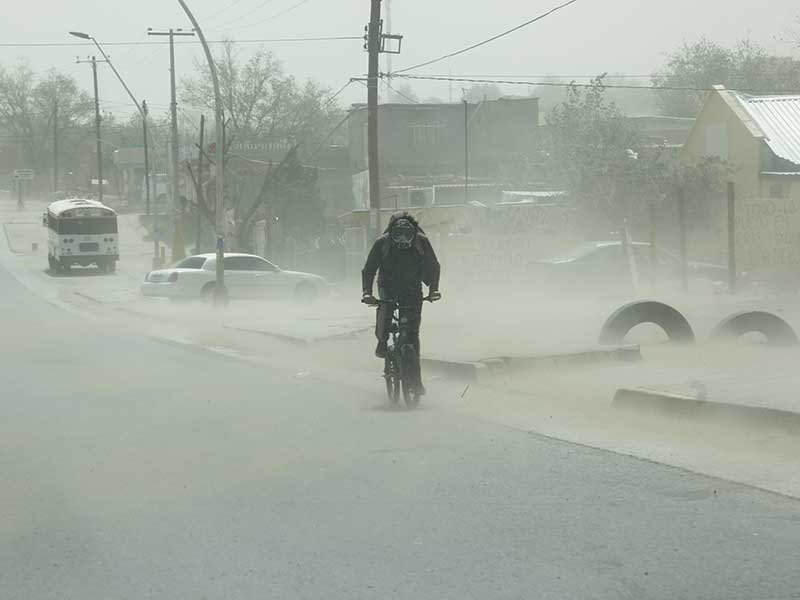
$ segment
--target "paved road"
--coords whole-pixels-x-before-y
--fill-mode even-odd
[[[0,371],[4,387],[0,408],[0,597],[12,599],[90,599],[437,598],[689,598],[718,599],[791,598],[800,590],[800,502],[646,462],[550,440],[438,410],[433,398],[426,408],[412,412],[386,409],[376,383],[375,393],[267,372],[261,367],[158,343],[43,303],[0,269],[0,313],[3,317]]]

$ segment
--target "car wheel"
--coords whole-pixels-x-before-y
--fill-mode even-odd
[[[201,293],[201,297],[203,301],[209,304],[213,302],[214,296],[214,291],[216,287],[215,282],[209,282],[202,287]]]
[[[317,298],[317,288],[311,282],[302,282],[295,288],[295,300],[302,302],[310,302]]]

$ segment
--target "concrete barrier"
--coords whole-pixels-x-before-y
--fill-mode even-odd
[[[606,362],[634,362],[641,359],[640,347],[635,344],[609,348],[602,348],[573,352],[510,357],[496,357],[472,361],[454,361],[431,358],[422,358],[421,363],[424,373],[435,373],[450,379],[472,382],[484,377],[502,373],[525,370],[575,367]]]
[[[668,417],[697,420],[712,420],[741,425],[750,425],[782,430],[789,433],[800,434],[800,413],[771,408],[709,400],[701,396],[695,396],[664,390],[645,388],[623,388],[616,391],[612,404],[614,408],[650,413]]]

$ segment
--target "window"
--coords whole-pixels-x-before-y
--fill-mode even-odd
[[[58,234],[73,234],[77,235],[81,234],[94,235],[98,234],[117,233],[117,217],[101,217],[97,218],[81,218],[61,219],[58,223]]]
[[[412,146],[424,146],[437,145],[441,143],[441,133],[443,126],[441,122],[437,120],[433,121],[411,123],[409,127]]]
[[[224,260],[224,267],[226,271],[230,270],[243,271],[257,271],[268,272],[277,271],[276,267],[267,261],[258,257],[238,256],[226,257]]]
[[[202,269],[207,259],[203,257],[193,256],[184,259],[175,264],[173,268],[192,269]]]
[[[787,193],[786,186],[781,183],[775,184],[769,184],[769,198],[774,199],[783,199],[787,197]]]

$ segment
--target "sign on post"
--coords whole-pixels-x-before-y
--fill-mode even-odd
[[[20,180],[33,180],[35,177],[35,173],[33,169],[16,169],[14,172],[14,178]]]

